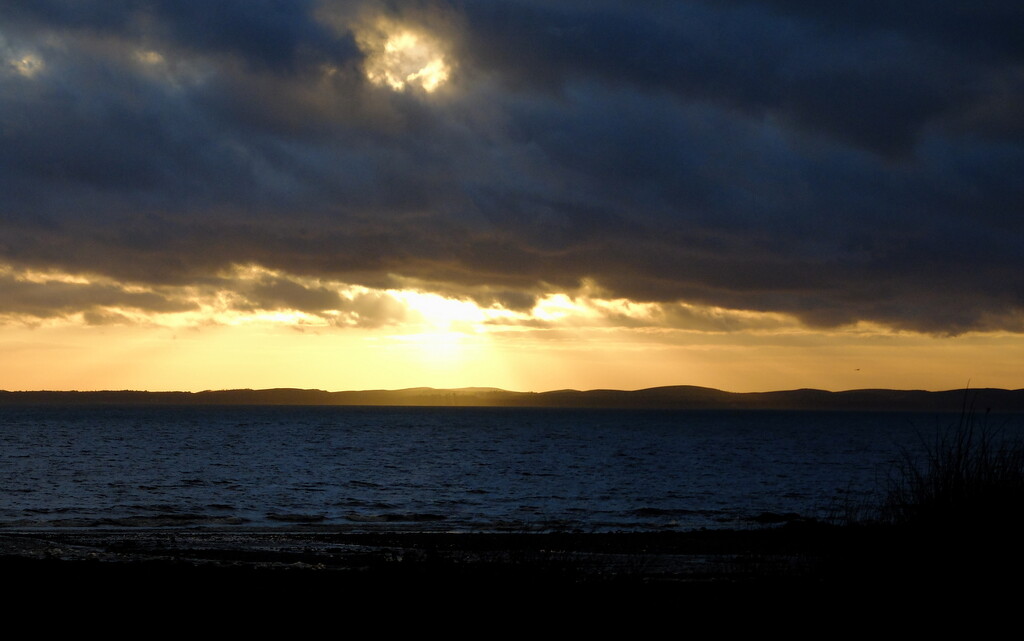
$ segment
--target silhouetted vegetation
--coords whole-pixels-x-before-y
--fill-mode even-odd
[[[988,412],[978,414],[965,402],[958,422],[928,438],[923,436],[920,448],[904,448],[886,481],[872,500],[851,502],[838,508],[833,523],[841,534],[833,559],[833,574],[845,581],[872,583],[882,577],[931,587],[978,584],[1024,571],[1024,557],[1018,544],[1024,529],[1024,444],[1019,435],[1006,432]]]
[[[964,411],[956,427],[939,433],[916,454],[904,450],[894,474],[890,477],[878,515],[882,523],[948,532],[968,529],[1004,534],[1009,530],[1019,530],[1024,522],[1024,442],[990,425],[988,413],[979,417],[972,411]]]

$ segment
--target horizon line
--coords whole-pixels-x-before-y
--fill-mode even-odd
[[[942,393],[988,390],[1009,391],[1024,391],[1024,388],[984,387],[963,387],[936,389],[869,387],[861,388],[831,389],[811,387],[786,388],[751,391],[735,391],[694,384],[671,384],[632,389],[602,387],[585,389],[569,388],[562,388],[537,391],[522,391],[489,386],[471,386],[444,388],[438,388],[427,386],[419,386],[396,388],[376,388],[329,390],[321,388],[297,387],[268,387],[264,388],[238,387],[196,390],[165,389],[161,390],[124,388],[120,389],[34,389],[28,390],[0,389],[0,393],[139,393],[166,394],[197,394],[246,391],[255,392],[289,391],[318,392],[331,394],[354,393],[427,391],[442,392],[476,391],[481,393],[496,392],[527,395],[532,394],[611,392],[631,393],[678,388],[688,388],[735,394],[763,394],[806,391],[833,393],[876,391]]]

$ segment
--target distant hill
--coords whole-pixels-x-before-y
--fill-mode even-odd
[[[259,390],[245,389],[194,392],[96,391],[54,391],[0,392],[0,405],[277,405],[408,406],[444,406],[659,409],[723,410],[904,411],[959,412],[966,403],[976,411],[1024,412],[1024,390],[980,389],[940,391],[869,389],[834,392],[811,389],[748,393],[735,393],[695,386],[668,386],[631,391],[615,390],[561,390],[538,393],[515,392],[492,388],[435,389],[426,387],[397,390],[330,391],[284,388]]]

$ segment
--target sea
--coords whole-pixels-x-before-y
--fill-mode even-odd
[[[799,519],[831,519],[873,500],[906,456],[916,456],[960,418],[952,414],[750,411],[601,410],[597,409],[181,406],[7,406],[0,409],[0,528],[334,528],[345,531],[633,531],[744,528]],[[1020,414],[991,418],[1010,437],[1024,432]]]

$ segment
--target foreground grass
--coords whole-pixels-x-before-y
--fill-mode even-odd
[[[964,413],[955,428],[936,435],[933,442],[926,445],[923,456],[904,452],[895,474],[890,480],[878,515],[882,522],[897,526],[937,530],[970,531],[986,530],[992,534],[1020,532],[1024,523],[1024,441],[1009,437],[989,425],[987,415],[978,420],[973,413]]]
[[[831,558],[836,563],[829,573],[838,577],[853,577],[864,582],[872,577],[946,586],[982,585],[1009,579],[1016,582],[1024,568],[1024,555],[1019,544],[1024,533],[1024,440],[992,424],[992,416],[973,411],[966,401],[958,422],[923,439],[919,450],[904,449],[874,501],[844,507],[833,525],[845,533],[843,546]]]

